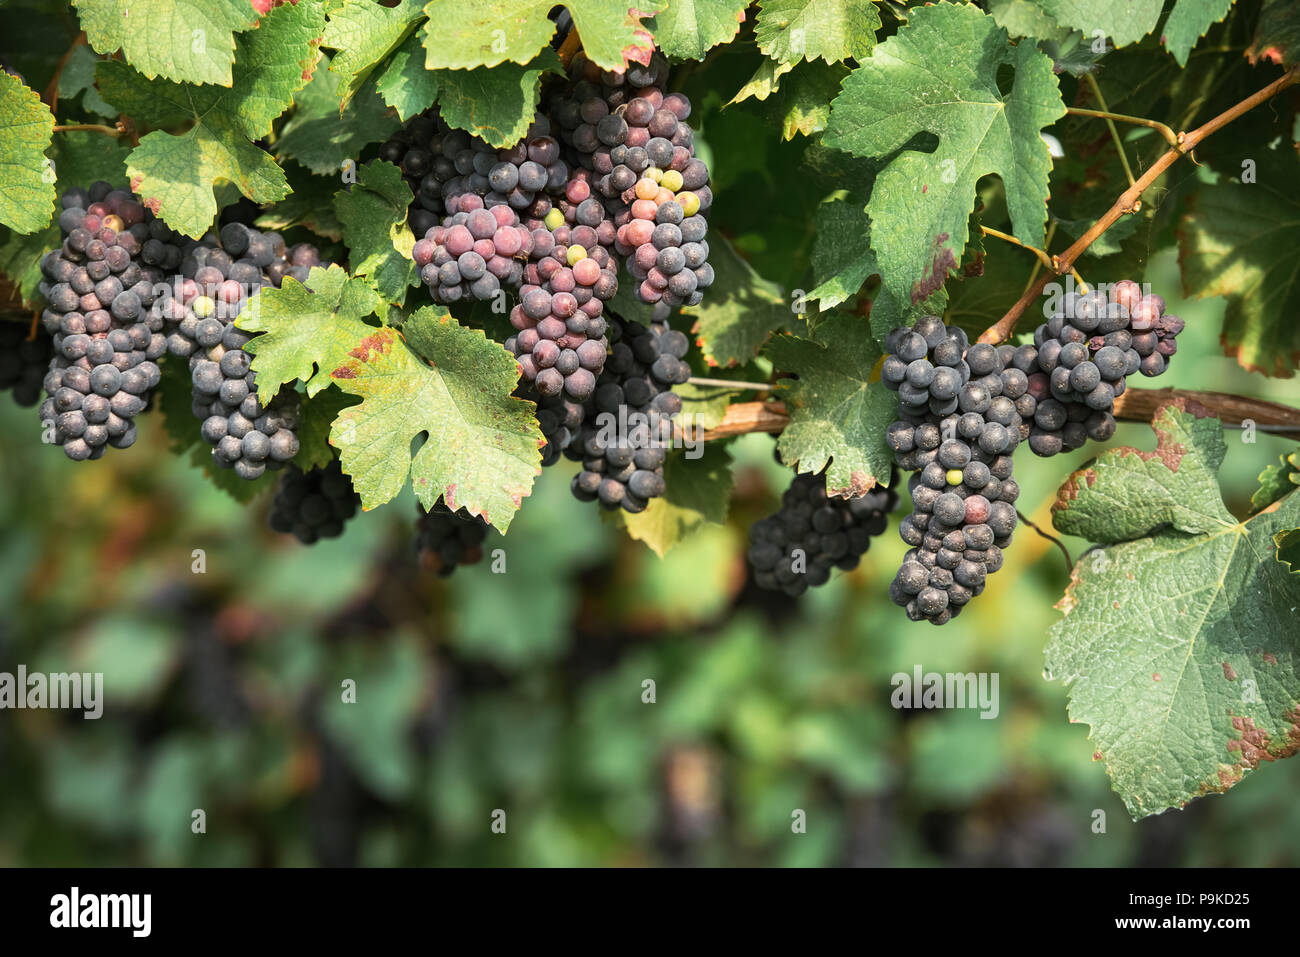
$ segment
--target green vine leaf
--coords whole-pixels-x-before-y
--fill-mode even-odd
[[[65,63],[58,79],[58,93],[60,101],[67,102],[80,96],[82,104],[85,110],[98,116],[116,118],[117,112],[103,99],[95,85],[95,72],[99,59],[90,47],[82,45],[74,48]]]
[[[1268,465],[1258,477],[1259,487],[1252,496],[1251,501],[1252,514],[1260,512],[1300,487],[1300,450],[1279,457],[1279,463]]]
[[[439,105],[443,118],[453,126],[470,131],[495,147],[509,146],[521,139],[534,119],[539,98],[541,78],[545,72],[563,72],[559,59],[553,51],[548,49],[524,66],[507,64],[493,68],[442,71],[439,75]]]
[[[1300,326],[1294,319],[1300,307],[1300,286],[1288,248],[1300,239],[1300,200],[1293,190],[1282,189],[1268,180],[1245,185],[1225,182],[1199,188],[1179,230],[1179,255],[1185,294],[1199,298],[1227,296],[1222,337],[1223,346],[1247,369],[1275,376],[1292,377],[1300,360]]]
[[[848,68],[840,64],[827,65],[819,61],[795,65],[765,58],[748,83],[725,105],[729,106],[752,99],[764,104],[758,111],[765,117],[771,117],[780,123],[784,140],[791,140],[797,135],[812,136],[824,130],[829,119],[831,102],[840,91],[842,81],[849,73]]]
[[[843,80],[850,74],[848,68],[841,64],[828,65],[817,62],[799,65],[783,82],[779,93],[772,101],[772,107],[780,118],[783,138],[788,141],[799,135],[811,137],[826,130],[829,120],[831,103],[841,90]]]
[[[181,83],[212,84],[228,87],[232,85],[232,66],[236,58],[236,34],[254,26],[257,20],[256,12],[247,0],[133,0],[129,5],[113,0],[72,0],[89,43],[99,54],[112,55],[121,49],[127,63],[149,79],[160,77]]]
[[[314,173],[335,176],[348,164],[352,164],[367,145],[385,140],[400,128],[400,121],[386,109],[372,83],[368,82],[350,99],[348,108],[340,115],[339,102],[340,76],[318,66],[312,79],[297,98],[293,114],[285,123],[276,142],[277,156],[296,160]]]
[[[408,209],[413,197],[400,169],[391,163],[374,161],[361,168],[355,184],[335,194],[334,205],[343,230],[344,243],[348,247],[351,271],[355,277],[369,278],[387,303],[399,305],[404,303],[408,287],[419,285],[417,270],[411,256],[415,238],[407,222]]]
[[[886,427],[897,417],[898,398],[879,381],[869,382],[870,375],[883,353],[872,337],[866,319],[837,312],[822,322],[811,340],[781,335],[770,342],[764,352],[777,370],[797,373],[798,379],[779,379],[775,395],[785,402],[791,420],[777,440],[783,461],[797,464],[798,471],[818,473],[830,463],[826,486],[829,493],[854,496],[864,494],[878,483],[887,486],[894,457],[883,441]]]
[[[217,212],[213,188],[222,180],[233,182],[242,194],[259,203],[273,202],[288,194],[287,180],[270,155],[241,137],[238,131],[214,117],[179,135],[156,132],[148,134],[131,154],[127,166],[131,187],[169,226],[188,237],[199,237],[211,227]]]
[[[816,237],[813,245],[812,260],[816,287],[808,293],[807,299],[819,301],[821,311],[828,311],[858,293],[868,278],[878,272],[875,256],[869,245],[870,220],[862,203],[851,198],[837,199],[819,205],[814,216]]]
[[[730,106],[752,98],[763,102],[778,91],[782,77],[786,75],[794,68],[794,64],[784,63],[765,57],[750,79],[726,105]]]
[[[444,119],[452,125],[470,131],[497,147],[511,145],[521,138],[535,117],[542,76],[548,72],[564,72],[559,59],[549,48],[527,64],[505,63],[493,68],[478,68],[470,70],[434,70],[426,68],[418,35],[413,34],[397,50],[376,82],[376,90],[404,121],[428,108],[437,100]]]
[[[1290,496],[1238,524],[1222,505],[1215,476],[1225,451],[1219,423],[1190,403],[1175,400],[1158,409],[1153,423],[1158,439],[1155,452],[1113,449],[1070,478],[1053,512],[1057,527],[1109,544],[1084,556],[1075,567],[1046,651],[1046,676],[1068,686],[1070,719],[1091,724],[1097,759],[1105,761],[1113,784],[1135,819],[1184,804],[1203,794],[1225,791],[1262,763],[1289,756],[1300,748],[1300,649],[1295,624],[1300,582],[1275,556],[1274,536],[1300,526],[1300,496]],[[1129,517],[1117,520],[1113,514],[1122,507]]]
[[[1040,39],[1062,40],[1072,32],[1060,26],[1043,8],[1036,0],[988,0],[986,8],[1000,26],[1004,27],[1012,37],[1026,37]]]
[[[337,51],[329,70],[340,78],[338,89],[338,105],[341,110],[362,87],[375,68],[401,46],[423,17],[422,3],[418,0],[403,0],[391,7],[368,0],[343,0],[342,4],[330,12],[321,43],[322,47]]]
[[[418,35],[413,33],[394,52],[385,68],[376,81],[376,89],[386,103],[395,109],[403,123],[432,106],[438,95],[441,85],[439,79],[441,72],[426,69],[424,51]]]
[[[255,356],[252,365],[260,389],[264,387],[272,392],[295,380],[303,382],[310,397],[331,386],[329,372],[343,364],[357,343],[377,330],[364,320],[383,309],[383,300],[366,280],[349,277],[345,270],[333,264],[328,269],[312,268],[305,285],[287,277],[279,289],[266,288],[250,299],[235,324],[247,332],[262,333],[244,347]]]
[[[1091,39],[1100,30],[1114,47],[1123,47],[1135,43],[1155,28],[1163,7],[1163,0],[1034,0],[1056,23],[1079,31]]]
[[[512,397],[519,373],[514,358],[480,331],[461,327],[445,312],[427,306],[409,317],[400,332],[388,327],[371,331],[330,374],[336,384],[364,401],[341,412],[331,431],[331,443],[341,450],[343,468],[352,478],[366,510],[390,501],[405,484],[409,473],[418,499],[428,509],[442,496],[451,508],[463,507],[505,532],[540,471],[540,450],[544,441],[532,412],[534,404]],[[427,438],[412,458],[411,443],[422,435]]]
[[[36,93],[15,76],[0,71],[0,222],[21,234],[31,233],[47,225],[53,216],[55,204],[54,176],[43,153],[51,144],[55,119]]]
[[[747,3],[743,0],[667,0],[667,5],[647,23],[657,45],[664,54],[675,59],[702,60],[709,49],[735,38],[744,22]]]
[[[1234,0],[1179,0],[1163,25],[1161,40],[1181,67],[1186,66],[1191,51],[1212,25],[1224,19],[1232,7]]]
[[[996,172],[1002,179],[1015,236],[1038,247],[1043,241],[1051,157],[1038,132],[1065,114],[1051,60],[1030,44],[1011,45],[1004,29],[975,7],[943,4],[914,9],[910,21],[844,81],[842,93],[835,99],[824,139],[827,145],[864,157],[885,157],[898,152],[877,177],[867,209],[873,225],[874,242],[884,284],[898,298],[924,299],[940,286],[958,263],[968,237],[968,221],[979,178]],[[906,148],[922,132],[939,139],[932,154]],[[1014,79],[1006,95],[999,91],[998,72],[1001,66],[1014,67]]]
[[[633,539],[644,543],[661,558],[671,549],[707,524],[723,525],[726,521],[733,485],[730,454],[721,442],[708,442],[697,446],[700,456],[689,459],[686,454],[670,455],[665,464],[665,496],[652,499],[642,513],[622,515],[624,527]]]
[[[360,399],[331,385],[302,403],[297,434],[301,445],[293,462],[304,470],[328,465],[335,457],[335,452],[329,442],[329,436],[333,424],[342,410],[359,403]]]
[[[1156,452],[1147,453],[1127,446],[1106,450],[1088,466],[1074,473],[1061,489],[1053,509],[1053,523],[1059,531],[1088,538],[1092,542],[1108,544],[1140,538],[1165,524],[1188,534],[1214,534],[1237,523],[1220,498],[1217,474],[1227,451],[1219,420],[1206,417],[1204,409],[1192,406],[1195,411],[1179,414],[1173,406],[1165,406],[1151,423],[1158,440]],[[1185,465],[1186,450],[1195,450],[1195,456]]]
[[[709,366],[743,364],[753,359],[764,342],[777,330],[790,327],[798,320],[791,304],[779,286],[759,276],[724,237],[710,237],[710,261],[715,271],[715,282],[699,305],[682,310],[695,318],[694,331]]]
[[[528,64],[547,46],[555,32],[555,24],[548,16],[554,4],[547,0],[430,0],[423,9],[429,20],[422,29],[426,51],[426,66],[430,69],[461,70],[493,66],[506,62]],[[570,0],[565,4],[581,37],[584,52],[589,60],[604,70],[624,70],[631,61],[647,64],[655,48],[653,39],[640,20],[662,10],[666,0],[643,0],[638,7],[629,7],[626,0]]]
[[[95,72],[104,98],[122,112],[151,125],[168,128],[191,121],[191,129],[176,135],[159,128],[143,137],[127,162],[132,188],[174,229],[195,238],[211,226],[217,211],[214,188],[218,182],[229,181],[254,202],[267,203],[281,199],[290,191],[284,173],[267,153],[252,142],[271,133],[271,123],[291,105],[295,94],[305,86],[319,56],[316,45],[324,26],[323,6],[316,0],[302,0],[297,5],[274,8],[257,29],[238,38],[238,63],[231,87],[197,86],[150,79],[119,61],[102,61]]]
[[[784,64],[820,58],[830,63],[852,58],[860,60],[870,55],[875,45],[875,33],[883,27],[879,14],[871,0],[760,0],[755,33],[760,51]]]

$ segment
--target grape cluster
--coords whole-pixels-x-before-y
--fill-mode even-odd
[[[1163,297],[1142,294],[1139,284],[1126,279],[1112,286],[1109,296],[1098,289],[1086,294],[1068,293],[1056,313],[1036,330],[1033,345],[1019,346],[1011,362],[1028,376],[1029,389],[1020,404],[1022,417],[1030,426],[1028,444],[1037,455],[1048,456],[1082,447],[1088,439],[1103,442],[1115,434],[1114,400],[1125,392],[1127,376],[1140,372],[1148,377],[1164,373],[1169,358],[1176,352],[1176,337],[1184,327],[1182,318],[1165,314]]]
[[[586,403],[582,428],[564,454],[582,463],[582,470],[572,481],[572,491],[581,501],[599,501],[604,507],[636,513],[644,510],[650,499],[664,494],[663,464],[673,441],[673,419],[682,409],[681,399],[671,388],[688,380],[691,371],[683,359],[689,348],[689,339],[663,322],[653,322],[650,328],[614,316],[609,332],[614,344],[591,398]]]
[[[342,470],[338,459],[323,467],[317,466],[305,471],[291,464],[286,472],[274,497],[268,519],[271,528],[279,533],[293,534],[301,543],[310,545],[321,539],[337,537],[342,534],[346,522],[356,514],[361,501],[350,479]]]
[[[615,228],[614,250],[625,259],[629,273],[637,280],[637,297],[646,303],[664,302],[671,306],[698,304],[715,276],[708,259],[705,214],[712,202],[707,165],[694,154],[693,132],[688,123],[692,103],[681,93],[664,94],[668,62],[656,53],[649,66],[632,65],[624,72],[606,72],[577,57],[571,71],[576,81],[552,101],[551,108],[562,139],[571,146],[578,162],[592,173],[591,182]],[[585,201],[592,207],[599,206],[593,199]]]
[[[411,255],[435,302],[496,299],[505,288],[518,289],[519,301],[509,315],[516,333],[505,344],[518,360],[524,382],[537,396],[583,402],[592,396],[609,347],[604,304],[617,294],[620,263],[625,260],[642,301],[670,306],[698,304],[713,279],[704,214],[712,201],[706,165],[695,156],[688,98],[663,92],[668,63],[657,54],[648,67],[634,64],[623,72],[602,72],[580,56],[574,59],[569,78],[546,94],[543,110],[519,143],[501,150],[446,124],[434,109],[415,118],[380,148],[380,159],[398,164],[414,195],[407,219],[418,238]]]
[[[251,717],[251,706],[241,687],[234,648],[221,637],[211,615],[201,616],[196,613],[186,633],[182,665],[186,685],[188,706],[205,721],[219,728],[235,730],[247,726]]]
[[[304,281],[312,267],[321,264],[315,248],[304,244],[287,249],[279,234],[259,232],[241,224],[231,223],[221,229],[220,239],[210,236],[188,247],[172,294],[157,304],[157,313],[175,323],[166,345],[172,354],[188,358],[193,390],[192,411],[202,422],[201,435],[212,448],[212,460],[220,467],[233,469],[240,478],[253,480],[291,460],[298,450],[296,400],[291,392],[264,401],[257,389],[251,354],[242,347],[252,338],[233,324],[248,299],[265,286],[279,286],[286,275]]]
[[[61,246],[43,256],[41,291],[48,304],[41,318],[55,350],[43,383],[47,397],[40,406],[41,419],[52,426],[54,440],[73,461],[101,458],[107,447],[125,448],[134,443],[137,432],[132,419],[145,408],[160,379],[159,358],[167,351],[162,319],[150,311],[167,271],[177,267],[181,259],[180,239],[129,192],[98,181],[87,190],[73,187],[62,196],[59,223],[64,238]]]
[[[543,396],[527,385],[521,385],[515,392],[515,396],[534,402],[537,406],[535,416],[546,442],[542,449],[542,466],[546,467],[556,463],[578,435],[585,417],[585,409],[583,404],[559,395],[553,396]]]
[[[851,498],[827,495],[825,472],[796,474],[783,494],[781,508],[773,515],[755,522],[750,531],[750,545],[747,556],[756,584],[767,590],[783,592],[792,597],[800,595],[810,587],[827,583],[833,568],[848,571],[856,567],[873,539],[886,529],[888,514],[898,506],[898,496],[892,488],[897,474],[891,474],[890,488],[876,488],[863,495]]]
[[[970,345],[965,333],[934,316],[921,318],[913,327],[893,330],[885,341],[888,354],[881,369],[882,380],[899,394],[900,418],[888,427],[886,437],[900,467],[914,472],[909,481],[914,511],[900,522],[899,534],[910,547],[889,592],[893,601],[906,609],[909,618],[943,625],[983,590],[987,575],[999,569],[1018,519],[1014,505],[1020,490],[1013,477],[1013,453],[1026,431],[1016,402],[1028,392],[1028,377],[1011,363],[1016,351],[1011,346]]]
[[[608,321],[603,313],[603,301],[615,294],[617,287],[608,256],[602,257],[607,266],[601,268],[601,258],[587,255],[583,246],[564,247],[556,244],[553,253],[526,269],[526,282],[520,289],[520,303],[511,310],[510,321],[517,333],[504,344],[517,358],[523,378],[545,397],[563,394],[579,402],[589,398],[606,363]]]
[[[476,564],[482,557],[482,544],[488,532],[488,525],[481,517],[469,515],[463,508],[452,512],[440,498],[431,510],[426,511],[420,506],[415,545],[418,554],[426,557],[435,566],[440,576],[449,577],[459,564]]]
[[[34,406],[40,401],[43,381],[54,355],[53,341],[43,327],[36,328],[34,337],[27,323],[2,322],[0,326],[0,391],[12,389],[13,399],[20,405],[29,407]]]
[[[495,151],[460,131],[427,132],[429,120],[437,131],[441,122],[427,116],[412,138],[429,144],[429,149],[406,149],[399,158],[408,177],[425,168],[416,194],[421,213],[432,215],[435,207],[446,214],[413,245],[412,257],[434,300],[446,304],[464,300],[493,300],[506,288],[518,289],[520,300],[509,315],[517,334],[505,343],[518,360],[524,379],[542,396],[566,395],[578,401],[588,398],[603,366],[606,349],[603,303],[617,293],[617,263],[609,252],[615,232],[597,202],[592,220],[590,204],[572,203],[562,194],[576,196],[587,189],[584,171],[573,179],[544,118],[539,118],[526,137],[512,148]],[[413,210],[409,217],[417,228],[430,221]],[[383,156],[396,156],[398,143]]]
[[[533,246],[533,234],[522,226],[517,211],[502,203],[488,209],[481,198],[472,193],[451,200],[458,211],[444,219],[444,225],[432,227],[413,247],[412,255],[421,277],[436,302],[448,304],[465,299],[487,301],[496,297],[503,285],[517,286],[522,278],[524,263],[517,257],[529,255]]]
[[[517,145],[497,150],[464,131],[450,129],[434,109],[417,116],[381,147],[380,157],[399,166],[415,197],[407,217],[414,234],[424,237],[449,211],[447,200],[466,193],[482,196],[488,206],[507,205],[522,215],[539,218],[549,214],[552,205],[547,194],[558,194],[568,180],[569,168],[561,157],[560,144],[550,136],[549,121],[540,115]]]

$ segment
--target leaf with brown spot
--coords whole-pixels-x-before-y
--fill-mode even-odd
[[[1073,479],[1073,495],[1060,497],[1054,519],[1056,526],[1107,544],[1084,555],[1075,567],[1046,651],[1045,676],[1068,685],[1070,719],[1087,722],[1115,787],[1135,819],[1181,805],[1202,794],[1224,790],[1261,763],[1294,753],[1297,740],[1295,710],[1300,698],[1300,580],[1275,559],[1274,535],[1300,525],[1300,496],[1290,496],[1241,523],[1224,508],[1215,475],[1226,452],[1220,422],[1170,404],[1157,411],[1158,445],[1154,454],[1119,448],[1103,454],[1093,466],[1097,481],[1091,485]]]
[[[400,492],[409,476],[419,501],[428,509],[443,495],[452,508],[463,507],[505,532],[540,471],[540,448],[545,443],[533,414],[534,404],[511,396],[520,375],[514,358],[481,331],[462,327],[443,311],[427,306],[408,318],[400,333],[390,326],[367,333],[366,341],[331,374],[335,384],[364,401],[340,412],[329,435],[367,510],[387,502]],[[423,440],[412,458],[412,442]]]
[[[1053,523],[1057,530],[1104,544],[1140,538],[1160,526],[1169,525],[1188,533],[1204,533],[1236,524],[1220,497],[1217,474],[1227,450],[1220,423],[1200,408],[1177,399],[1158,408],[1152,424],[1157,437],[1156,449],[1149,452],[1130,447],[1108,448],[1084,468],[1075,472],[1062,486],[1052,507]]]
[[[246,348],[254,354],[253,365],[259,388],[275,389],[296,379],[305,383],[309,397],[330,385],[330,372],[344,367],[349,357],[366,358],[365,354],[356,355],[357,349],[377,347],[376,327],[365,322],[383,307],[383,301],[366,281],[350,277],[343,268],[333,264],[328,269],[312,268],[305,285],[287,277],[279,289],[265,288],[250,300],[235,324],[247,332],[259,333]]]

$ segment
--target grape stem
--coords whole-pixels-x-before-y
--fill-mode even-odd
[[[1141,389],[1131,388],[1115,399],[1113,415],[1119,420],[1149,423],[1160,406],[1174,399],[1187,399],[1203,407],[1219,418],[1225,427],[1240,428],[1252,423],[1257,430],[1300,439],[1300,409],[1260,399],[1226,393],[1166,388],[1160,389]],[[729,406],[721,423],[701,435],[702,440],[723,438],[753,432],[781,433],[789,423],[789,415],[781,401],[772,401],[737,403]]]
[[[1179,143],[1178,136],[1172,128],[1162,122],[1145,118],[1115,113],[1108,110],[1095,79],[1089,74],[1085,74],[1102,106],[1101,111],[1074,107],[1067,107],[1067,114],[1088,117],[1105,119],[1119,146],[1119,136],[1114,124],[1117,121],[1150,128],[1158,131],[1172,147],[1177,147]],[[1134,181],[1122,148],[1119,151],[1131,184]]]
[[[985,235],[1000,239],[1014,245],[1032,252],[1036,255],[1040,263],[1050,269],[1056,269],[1053,259],[1046,251],[1022,242],[1015,237],[1002,231],[981,225],[981,232]],[[1075,269],[1071,268],[1070,271],[1082,291],[1086,293],[1088,288],[1081,276]]]
[[[1067,575],[1074,567],[1074,562],[1067,548],[1061,540],[1049,534],[1033,522],[1021,512],[1018,509],[1016,513],[1022,523],[1032,529],[1040,536],[1049,541],[1054,543],[1060,550],[1064,556],[1067,563]]]
[[[1052,219],[1048,227],[1044,245],[1044,249],[1050,249],[1057,229],[1058,224],[1056,220]],[[1025,290],[1029,288],[1037,278],[1040,272],[1042,266],[1041,262],[1036,262],[1029,278],[1025,286]]]
[[[1073,244],[1063,253],[1055,257],[1053,267],[1030,286],[1004,316],[982,334],[978,341],[994,344],[1010,339],[1020,317],[1053,279],[1072,270],[1075,261],[1109,228],[1124,215],[1139,208],[1142,194],[1177,160],[1190,152],[1204,140],[1234,120],[1288,87],[1300,81],[1300,67],[1294,67],[1284,75],[1191,132],[1181,133],[1176,136],[1177,143],[1164,154],[1131,186],[1120,195],[1108,211],[1104,214]]]
[[[1101,111],[1116,147],[1126,178],[1130,186],[1136,182],[1121,138],[1115,125],[1116,115],[1111,113],[1096,79],[1091,72],[1085,74],[1085,78],[1094,96],[1101,107]],[[1159,124],[1171,145],[1176,145],[1177,141],[1173,131],[1164,124]],[[1120,119],[1133,119],[1120,116]]]
[[[57,132],[86,131],[102,133],[116,138],[123,135],[124,131],[117,127],[112,127],[101,124],[70,124],[66,125],[55,125],[52,131]]]
[[[62,70],[78,47],[87,42],[86,32],[80,31],[57,65],[55,72],[42,97],[48,106],[52,114],[56,113],[58,102],[58,88]]]
[[[738,391],[769,391],[775,387],[770,383],[750,382],[746,381],[698,377],[693,376],[687,380],[687,384],[708,387],[718,387]]]
[[[1027,250],[1033,252],[1042,264],[1049,268],[1053,268],[1051,258],[1046,251],[1025,243],[1014,236],[993,228],[980,225],[981,234],[1000,239],[1011,244]]]

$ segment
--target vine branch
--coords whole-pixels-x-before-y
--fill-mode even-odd
[[[1253,423],[1262,430],[1300,440],[1300,409],[1260,399],[1219,392],[1165,388],[1161,389],[1129,389],[1115,400],[1114,415],[1119,420],[1149,423],[1158,407],[1175,398],[1190,399],[1209,410],[1227,426],[1240,427],[1246,423]],[[701,440],[719,439],[754,432],[780,433],[788,425],[789,417],[784,404],[778,401],[757,401],[730,405],[720,425],[701,433]]]
[[[1067,563],[1067,575],[1074,569],[1074,562],[1067,548],[1060,539],[1048,533],[1033,522],[1018,509],[1016,513],[1022,523],[1034,531],[1041,537],[1055,544],[1061,551]]]
[[[704,387],[716,387],[736,391],[770,391],[775,387],[770,383],[754,382],[738,380],[723,379],[691,376],[687,381],[688,384]]]
[[[56,112],[58,103],[58,88],[62,71],[77,48],[87,42],[86,32],[81,31],[58,62],[52,78],[42,97],[48,106],[52,114]]]
[[[999,239],[1034,253],[1040,264],[1050,269],[1055,269],[1053,258],[1044,250],[1022,242],[1017,238],[1002,231],[981,225],[980,229],[982,234]],[[1087,286],[1082,277],[1075,268],[1071,268],[1070,271],[1079,286],[1086,292]],[[1051,232],[1049,232],[1047,245],[1050,245]],[[1037,275],[1037,265],[1033,275]]]
[[[1131,186],[1121,194],[1110,208],[1073,244],[1064,252],[1055,257],[1051,272],[1046,273],[1033,283],[1001,319],[982,334],[978,341],[993,344],[1009,339],[1020,317],[1053,278],[1071,271],[1074,263],[1104,232],[1124,215],[1133,212],[1139,207],[1142,194],[1175,162],[1217,131],[1287,87],[1300,81],[1300,67],[1294,67],[1284,75],[1191,132],[1177,134],[1177,143],[1164,154]]]
[[[55,125],[52,131],[57,132],[86,131],[102,133],[116,138],[124,135],[124,130],[119,127],[112,127],[102,124],[69,124],[65,125]]]
[[[1052,268],[1051,258],[1046,251],[1025,243],[1012,235],[993,228],[981,225],[980,230],[983,235],[999,239],[1034,253],[1040,262],[1048,268]]]
[[[1179,143],[1177,133],[1164,123],[1146,118],[1115,113],[1105,110],[1093,110],[1084,108],[1067,107],[1067,114],[1088,117],[1105,119],[1114,131],[1114,121],[1147,127],[1159,131],[1170,145],[1176,147]]]

